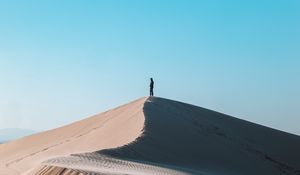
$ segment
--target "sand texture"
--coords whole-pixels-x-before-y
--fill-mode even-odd
[[[50,158],[78,153],[90,152],[109,148],[118,147],[133,141],[141,134],[144,123],[143,106],[146,99],[145,97],[128,104],[117,108],[62,127],[52,130],[32,135],[15,141],[0,145],[0,175],[11,175],[26,174]]]
[[[0,174],[15,175],[13,174],[65,175],[108,174],[151,175],[155,174],[160,175],[170,174],[177,175],[195,174],[204,175],[300,175],[300,137],[298,136],[239,119],[217,112],[192,105],[156,97],[140,99],[123,106],[69,125],[53,130],[20,139],[0,146]]]

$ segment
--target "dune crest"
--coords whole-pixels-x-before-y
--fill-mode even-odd
[[[64,142],[62,148],[56,146],[52,149],[42,151],[5,167],[3,166],[2,172],[10,170],[26,174],[53,175],[118,174],[143,175],[150,175],[154,174],[165,175],[169,174],[178,175],[194,174],[201,175],[251,175],[255,174],[290,175],[300,175],[300,137],[298,136],[235,118],[218,112],[187,104],[157,97],[150,97],[141,99],[126,105],[91,118],[58,129],[55,133],[58,134],[66,130],[71,131],[77,136],[87,132],[84,140],[72,141],[68,144]],[[6,148],[0,146],[0,155],[12,147],[5,143]],[[82,141],[90,142],[94,141],[87,147]],[[25,160],[32,160],[31,164],[24,164]],[[92,131],[91,123],[96,126],[96,130]],[[55,130],[49,132],[48,137],[52,135]],[[95,138],[106,138],[103,140],[95,140]],[[110,136],[114,136],[113,142]],[[19,155],[18,149],[14,148]],[[22,171],[22,167],[27,171]],[[15,146],[19,145],[13,142]]]
[[[256,124],[203,108],[183,103],[156,97],[151,97],[145,102],[143,110],[145,118],[144,129],[142,135],[133,142],[127,145],[118,148],[106,149],[91,153],[79,154],[47,160],[44,164],[61,167],[78,172],[87,173],[87,166],[92,173],[121,174],[120,170],[125,174],[132,174],[130,175],[143,174],[147,175],[156,174],[186,174],[209,175],[242,175],[264,174],[281,175],[296,175],[300,174],[300,137]],[[107,158],[120,161],[112,164]],[[129,170],[121,167],[124,163],[128,165]],[[166,171],[158,171],[158,168],[162,168]],[[61,161],[68,159],[67,164]],[[149,168],[144,166],[153,166],[156,168]],[[103,168],[110,164],[107,169]],[[71,166],[69,162],[74,162]]]

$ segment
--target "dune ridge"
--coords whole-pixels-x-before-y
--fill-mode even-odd
[[[156,97],[150,97],[145,102],[143,109],[145,120],[144,128],[142,134],[134,141],[129,144],[116,148],[100,150],[95,152],[81,154],[77,154],[48,160],[44,164],[51,167],[65,167],[65,170],[72,170],[77,172],[89,174],[88,169],[92,170],[91,172],[97,174],[129,174],[133,175],[138,174],[159,174],[158,168],[164,169],[163,174],[187,174],[210,175],[242,175],[264,174],[281,175],[300,175],[300,137],[295,135],[291,134],[256,124],[203,108],[179,102]],[[117,160],[122,162],[115,162],[109,165],[110,160]],[[154,166],[151,171],[144,166]],[[121,166],[125,162],[127,169]],[[45,175],[50,173],[39,173]],[[73,161],[73,165],[69,163]]]
[[[27,166],[21,159],[21,163],[15,162],[2,170],[10,168],[20,174],[22,172],[18,166],[23,166],[28,170],[21,174],[55,175],[117,174],[144,175],[160,174],[165,175],[169,174],[178,175],[194,174],[201,175],[251,175],[255,174],[290,175],[300,175],[300,137],[292,134],[287,133],[260,125],[239,119],[220,113],[192,105],[156,97],[150,97],[141,99],[95,117],[97,119],[85,119],[98,127],[110,120],[110,129],[99,129],[96,135],[89,135],[84,141],[97,138],[107,138],[102,141],[97,140],[95,145],[87,148],[83,145],[74,141],[70,144],[63,143],[65,149],[55,149],[47,154],[38,153],[42,158],[32,155],[25,160],[39,160]],[[90,130],[91,126],[79,121],[76,126],[73,124],[62,128],[74,131],[76,129],[75,135],[79,136],[83,128]],[[118,145],[110,141],[109,136],[114,134],[117,129],[121,134],[115,135]],[[80,149],[69,151],[75,143],[80,144]],[[0,154],[4,149],[0,146]],[[57,133],[64,131],[60,129]],[[107,137],[102,136],[108,133]],[[124,139],[119,139],[122,135]]]

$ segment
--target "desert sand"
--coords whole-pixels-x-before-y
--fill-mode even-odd
[[[56,129],[32,135],[15,141],[0,145],[0,174],[7,175],[32,174],[50,175],[121,174],[140,175],[166,174],[183,175],[188,174],[213,175],[300,175],[300,137],[298,136],[239,119],[207,109],[183,103],[156,97],[145,97],[117,108]]]
[[[60,128],[32,135],[0,146],[0,174],[10,175],[19,174],[26,174],[41,164],[41,162],[53,157],[67,155],[75,153],[79,153],[90,152],[108,148],[118,147],[133,141],[141,134],[144,123],[143,105],[146,98],[142,98],[129,104],[91,117]]]

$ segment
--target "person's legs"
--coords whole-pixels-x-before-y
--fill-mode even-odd
[[[153,96],[153,89],[150,89],[150,96]]]

